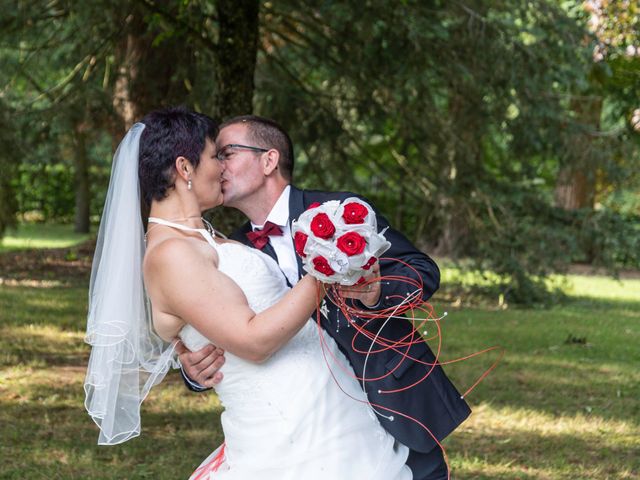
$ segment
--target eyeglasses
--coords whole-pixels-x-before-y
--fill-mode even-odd
[[[217,152],[216,157],[219,161],[223,161],[227,160],[230,154],[232,154],[234,149],[241,149],[248,150],[256,152],[264,153],[270,151],[268,149],[257,147],[238,144],[228,144],[223,147]]]

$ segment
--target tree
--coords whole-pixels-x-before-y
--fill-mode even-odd
[[[559,172],[555,193],[556,204],[562,208],[572,210],[583,208],[594,209],[598,196],[608,191],[612,183],[618,183],[612,176],[618,169],[611,160],[611,156],[618,156],[634,127],[631,121],[637,102],[639,87],[637,68],[640,63],[640,38],[638,34],[640,6],[633,2],[586,1],[583,5],[585,12],[589,15],[588,24],[590,36],[585,31],[585,42],[593,48],[592,61],[588,66],[586,81],[580,92],[571,98],[571,110],[574,114],[574,131],[569,140],[567,155]],[[616,114],[612,116],[605,111],[605,104],[615,105]],[[627,121],[620,122],[620,117]]]
[[[103,1],[86,3],[36,0],[19,2],[15,11],[5,11],[0,19],[4,27],[4,48],[13,59],[6,72],[3,83],[11,92],[10,104],[30,118],[31,127],[43,127],[35,118],[58,124],[56,140],[64,149],[75,172],[76,194],[75,222],[77,231],[88,231],[90,211],[90,167],[92,160],[88,147],[104,131],[110,132],[115,147],[126,130],[147,112],[165,105],[188,104],[208,113],[227,115],[251,112],[253,77],[257,45],[259,4],[257,0],[244,0],[240,2],[220,1],[213,7],[207,2],[157,1]]]
[[[16,162],[5,152],[15,152],[17,151],[14,139],[10,134],[11,132],[9,119],[10,117],[10,112],[0,99],[0,153],[0,169],[3,173],[0,177],[0,238],[7,228],[15,226],[16,222],[15,213],[16,209],[15,200],[15,196],[11,181],[14,176],[13,172]]]
[[[603,253],[612,242],[582,242],[588,231],[593,239],[603,239],[603,232],[595,230],[594,209],[570,211],[554,206],[554,193],[560,205],[606,206],[611,192],[638,179],[637,133],[630,113],[637,109],[639,56],[620,53],[637,44],[637,14],[608,9],[606,36],[589,33],[583,2],[504,0],[498,2],[422,0],[395,2],[342,0],[206,1],[152,0],[82,3],[36,0],[18,2],[18,11],[0,13],[9,68],[0,71],[6,108],[20,113],[21,124],[32,128],[26,139],[33,148],[23,161],[75,159],[79,217],[85,217],[86,166],[99,162],[100,155],[86,145],[102,145],[105,130],[116,144],[126,128],[148,110],[167,104],[184,103],[221,117],[250,112],[254,104],[259,113],[279,120],[296,141],[296,181],[303,186],[353,190],[367,194],[395,224],[428,250],[455,257],[473,257],[477,270],[492,269],[502,276],[502,292],[522,301],[536,300],[548,272],[560,270],[589,250],[591,258],[622,258]],[[608,226],[629,223],[612,208],[606,209]],[[593,48],[597,41],[606,47],[605,61],[593,63]],[[583,173],[581,196],[577,195],[578,173]],[[37,135],[45,136],[48,147],[38,144]],[[618,243],[623,251],[631,251],[633,245]]]
[[[414,234],[417,241],[442,254],[474,257],[479,270],[492,269],[504,276],[504,292],[521,301],[536,301],[544,287],[542,279],[550,272],[563,269],[578,250],[574,230],[580,223],[552,207],[550,200],[561,161],[580,157],[576,135],[584,129],[572,106],[573,92],[583,89],[589,74],[591,44],[585,43],[586,21],[579,3],[563,5],[548,1],[462,2],[295,2],[280,0],[263,7],[263,46],[257,73],[258,111],[281,119],[299,142],[297,175],[305,184],[369,192],[386,214],[403,222],[399,227]],[[600,156],[609,159],[616,155],[613,146],[599,141]]]

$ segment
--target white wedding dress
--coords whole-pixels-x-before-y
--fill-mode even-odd
[[[225,378],[215,389],[224,408],[221,418],[225,439],[224,451],[220,448],[211,454],[193,474],[191,479],[230,480],[284,480],[289,479],[330,480],[403,480],[412,478],[411,471],[405,464],[409,451],[382,428],[371,408],[365,402],[365,395],[353,375],[353,370],[332,339],[311,318],[296,336],[264,363],[258,364],[244,360],[228,352],[222,370]],[[220,270],[234,280],[244,292],[251,308],[258,313],[278,301],[288,290],[284,277],[276,262],[265,254],[237,243],[216,244],[206,231],[198,230],[218,253]],[[179,335],[188,348],[195,351],[209,342],[191,326],[185,326]],[[177,228],[187,229],[180,225],[169,224]],[[325,359],[322,342],[326,351]]]

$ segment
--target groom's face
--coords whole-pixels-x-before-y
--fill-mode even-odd
[[[239,123],[230,125],[221,130],[216,139],[217,150],[220,152],[225,169],[222,178],[222,191],[224,195],[224,205],[241,209],[243,202],[248,200],[264,185],[265,177],[263,173],[261,159],[262,153],[245,148],[237,147],[229,147],[232,145],[262,147],[254,144],[250,137],[247,125]]]

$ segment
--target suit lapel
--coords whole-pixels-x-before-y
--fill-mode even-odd
[[[231,237],[232,239],[244,244],[248,246],[253,248],[253,244],[249,240],[246,234],[251,231],[252,231],[251,227],[250,222],[247,222],[244,224],[235,231]]]
[[[278,263],[278,259],[275,251],[273,247],[270,242],[266,242],[268,243],[263,247],[262,252],[266,253],[268,255],[277,263]],[[287,279],[287,283],[289,283],[288,281]]]
[[[295,220],[305,211],[306,207],[304,200],[304,194],[303,190],[298,189],[292,185],[290,190],[289,205],[289,221]]]
[[[291,228],[292,221],[297,219],[305,210],[306,206],[304,202],[304,192],[301,190],[291,185],[289,201],[289,227]],[[298,267],[298,273],[299,279],[304,273],[302,265],[302,260],[300,256],[296,254],[296,259]]]

